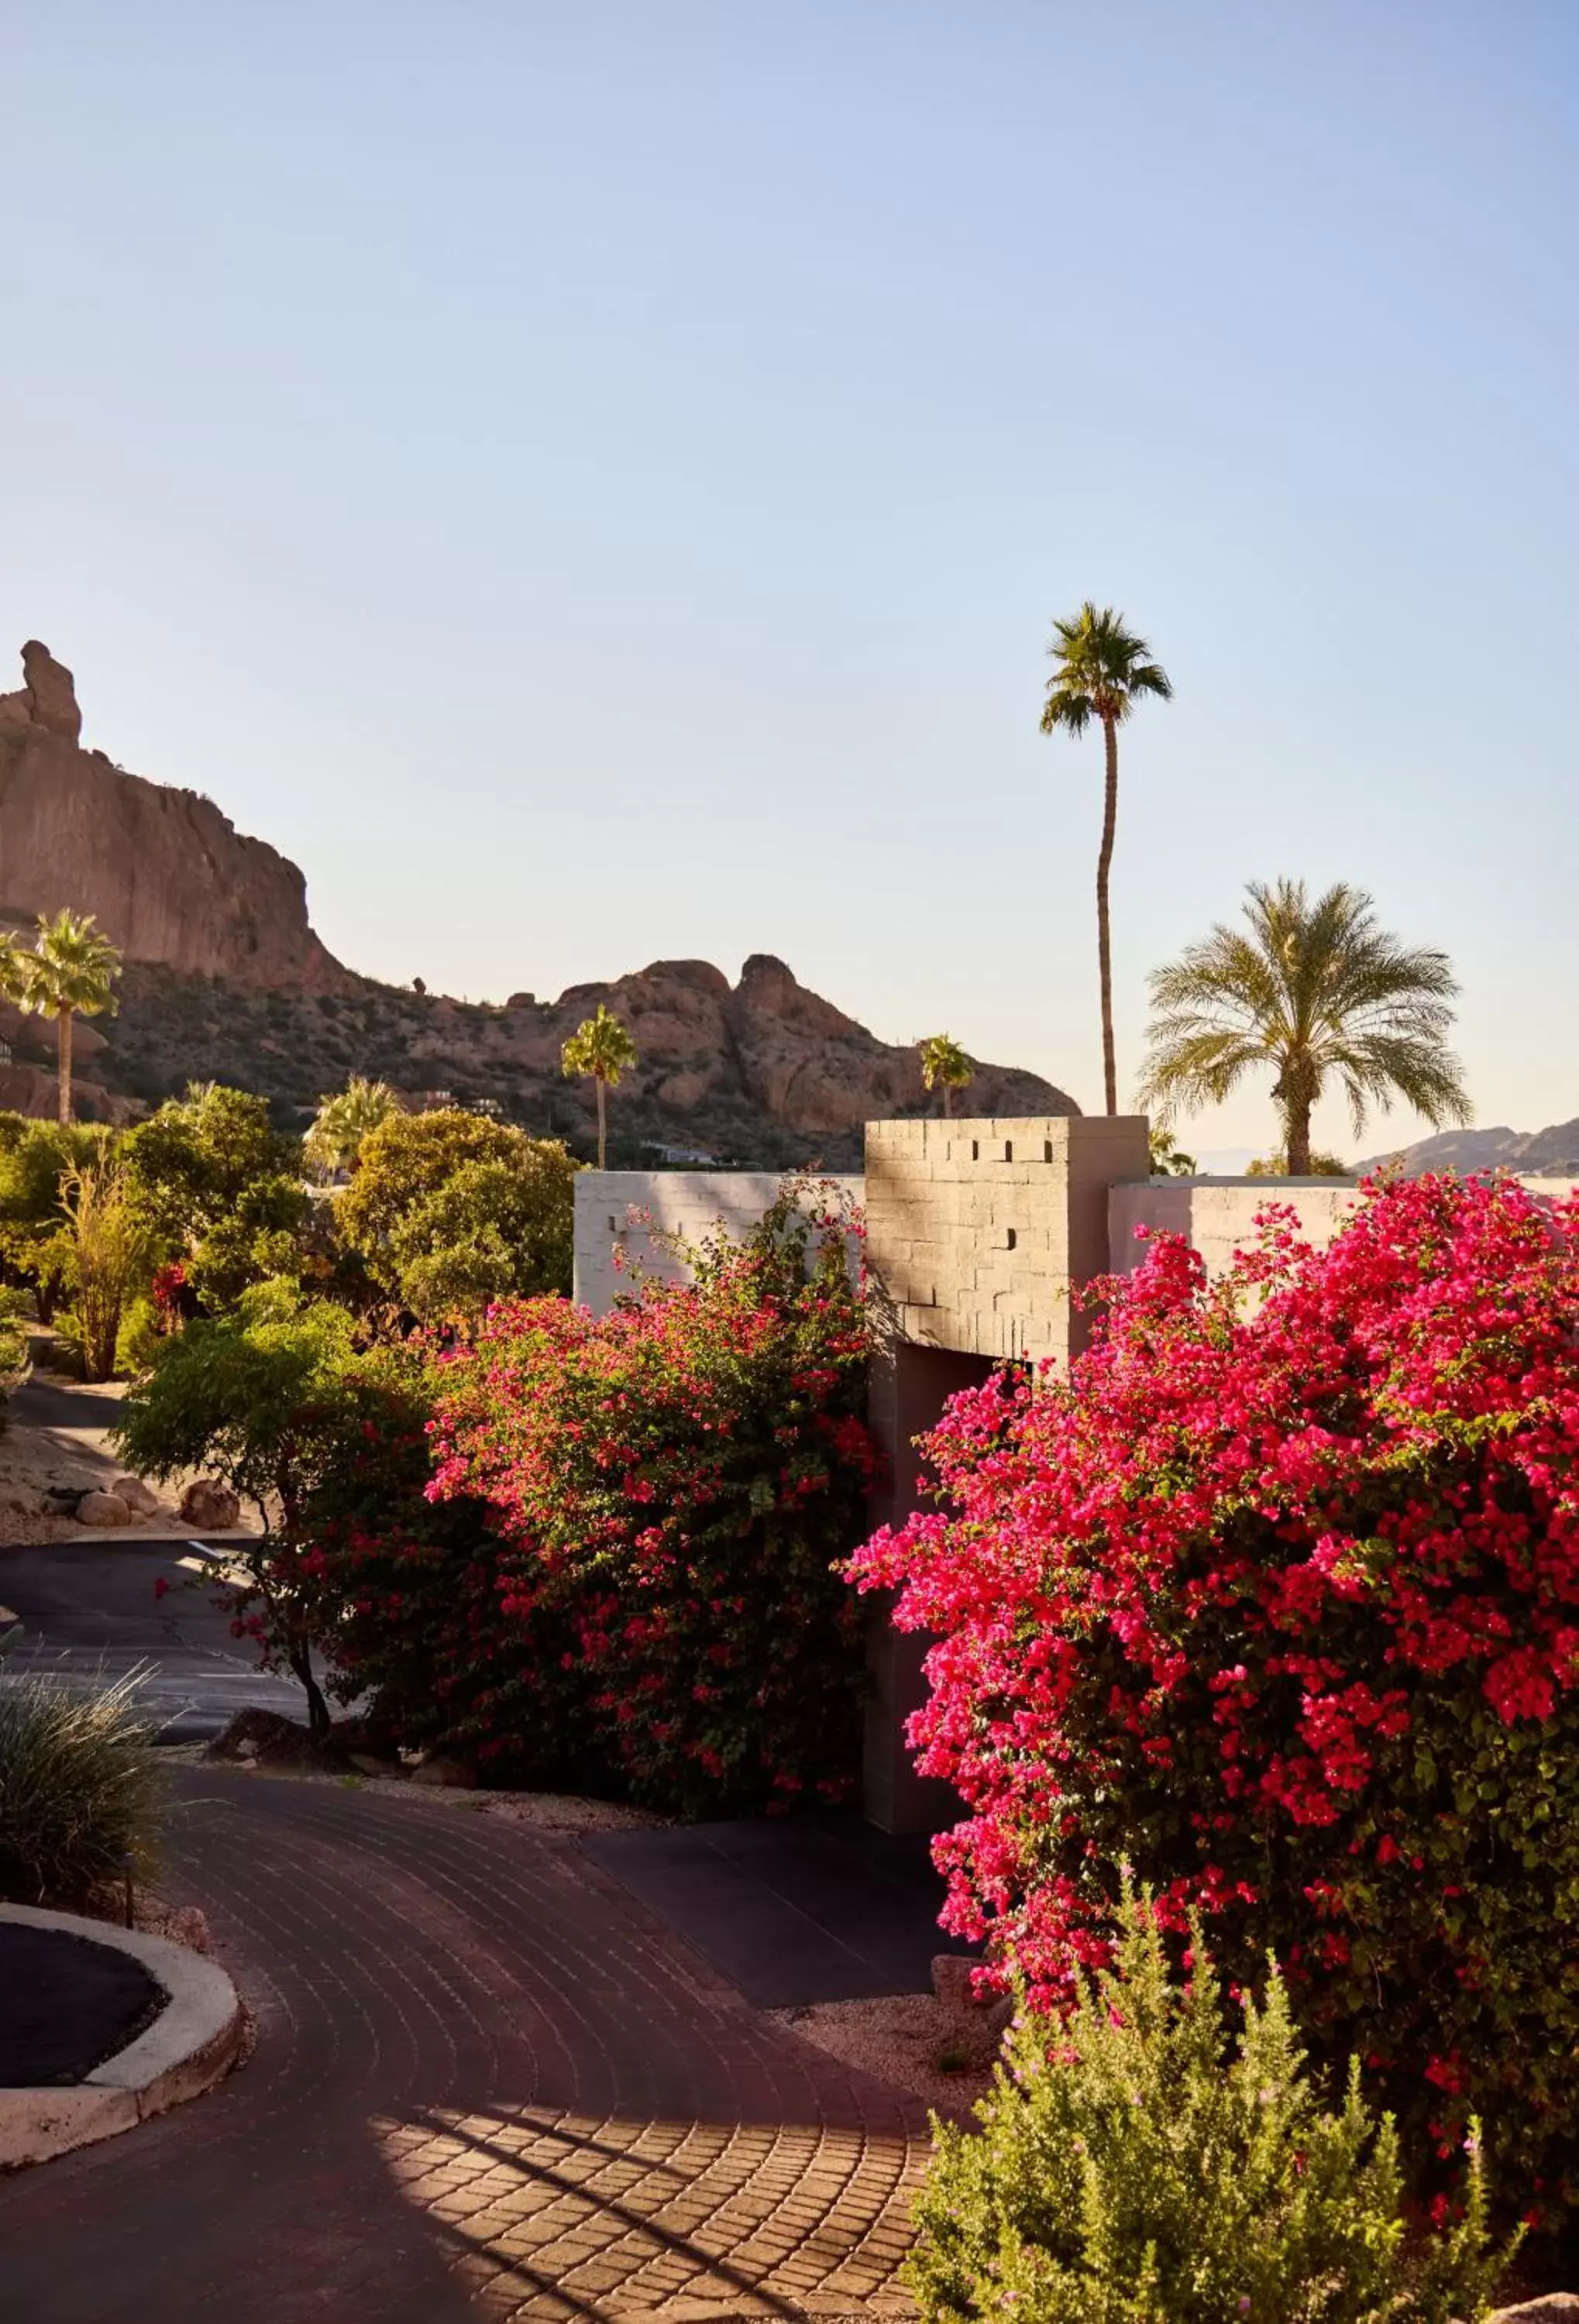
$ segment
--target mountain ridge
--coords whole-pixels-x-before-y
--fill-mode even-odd
[[[592,1137],[592,1089],[563,1080],[559,1051],[577,1021],[603,1001],[627,1022],[639,1055],[610,1103],[616,1157],[683,1153],[763,1167],[856,1167],[864,1119],[937,1111],[922,1084],[918,1047],[883,1042],[766,953],[751,954],[734,982],[705,960],[660,961],[618,979],[576,982],[549,1002],[521,991],[501,1004],[470,1002],[364,977],[329,953],[310,925],[303,872],[265,842],[241,834],[209,798],[127,773],[100,751],[84,751],[73,674],[37,640],[23,648],[23,687],[0,696],[0,922],[18,925],[63,906],[91,913],[125,955],[120,1010],[83,1044],[95,1080],[78,1084],[84,1111],[108,1119],[203,1079],[223,1080],[268,1096],[282,1120],[297,1118],[355,1072],[386,1080],[416,1103],[447,1092],[587,1149]],[[980,1062],[966,1104],[979,1113],[1074,1114],[1081,1110],[1068,1094],[1025,1070]],[[0,1102],[44,1110],[50,1051],[42,1028],[17,1025],[18,1064]]]

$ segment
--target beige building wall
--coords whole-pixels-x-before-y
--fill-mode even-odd
[[[750,1233],[776,1199],[783,1181],[781,1174],[679,1171],[585,1172],[575,1177],[574,1298],[601,1316],[619,1295],[633,1288],[630,1262],[637,1262],[644,1272],[663,1280],[684,1280],[688,1272],[682,1260],[655,1237],[673,1233],[694,1244],[721,1227],[737,1240]],[[863,1185],[860,1177],[842,1177],[827,1182],[859,1203]],[[622,1269],[615,1254],[622,1253],[628,1264]]]
[[[1270,1202],[1289,1206],[1296,1213],[1301,1235],[1317,1249],[1325,1247],[1361,1198],[1357,1180],[1318,1178],[1298,1180],[1199,1177],[1191,1179],[1157,1178],[1113,1185],[1107,1200],[1113,1272],[1131,1273],[1145,1256],[1140,1228],[1180,1233],[1204,1256],[1209,1277],[1214,1279],[1229,1268],[1235,1251],[1254,1242],[1256,1214]],[[1531,1178],[1519,1181],[1533,1193],[1554,1200],[1567,1197],[1579,1181]]]

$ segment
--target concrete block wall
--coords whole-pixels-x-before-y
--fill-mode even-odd
[[[995,1360],[1067,1356],[1080,1342],[1083,1325],[1069,1299],[1070,1286],[1108,1269],[1108,1190],[1113,1180],[1139,1176],[1149,1160],[1144,1116],[882,1121],[866,1125],[864,1197],[868,1264],[893,1305],[898,1336],[910,1343]]]
[[[654,1236],[674,1233],[695,1244],[721,1227],[737,1240],[751,1231],[777,1198],[783,1181],[780,1174],[681,1171],[588,1172],[577,1174],[574,1191],[574,1297],[597,1315],[606,1313],[617,1296],[633,1289],[633,1273],[617,1263],[618,1251],[647,1274],[663,1280],[683,1280],[688,1272],[680,1259]],[[860,1202],[862,1179],[845,1176],[827,1182]]]
[[[1144,1257],[1145,1242],[1138,1229],[1180,1233],[1204,1256],[1209,1277],[1214,1279],[1230,1267],[1235,1251],[1254,1242],[1256,1216],[1270,1202],[1287,1205],[1296,1213],[1299,1233],[1316,1249],[1325,1247],[1360,1200],[1359,1182],[1351,1178],[1267,1179],[1197,1177],[1146,1179],[1113,1185],[1107,1197],[1112,1271],[1122,1274],[1134,1271]],[[1528,1177],[1519,1181],[1531,1192],[1550,1201],[1567,1197],[1579,1181]]]

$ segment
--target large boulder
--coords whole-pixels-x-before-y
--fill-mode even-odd
[[[161,1513],[162,1505],[156,1495],[141,1479],[128,1475],[115,1478],[110,1490],[124,1502],[135,1517],[152,1517]]]
[[[203,1530],[228,1530],[240,1523],[240,1502],[235,1493],[217,1480],[199,1478],[188,1485],[181,1497],[178,1514],[184,1523]]]
[[[90,1490],[82,1495],[76,1507],[75,1515],[80,1525],[97,1528],[113,1528],[130,1524],[132,1512],[125,1500],[117,1493],[102,1490]]]

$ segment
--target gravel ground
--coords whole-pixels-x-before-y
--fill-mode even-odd
[[[924,2098],[945,2119],[965,2119],[973,2104],[991,2087],[991,2062],[998,2043],[985,2030],[980,2014],[950,2009],[931,1995],[905,1994],[875,1998],[812,2005],[766,2013],[777,2023],[844,2062]]]

